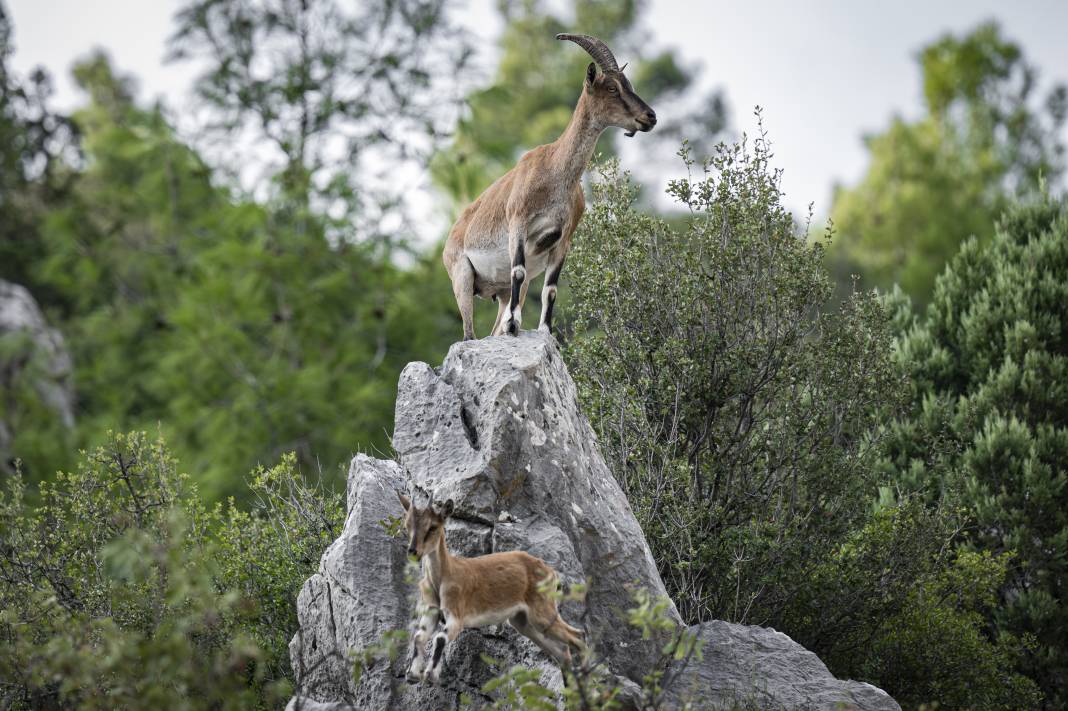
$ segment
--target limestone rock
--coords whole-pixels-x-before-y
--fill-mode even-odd
[[[1,377],[14,379],[31,366],[35,369],[33,386],[41,400],[52,410],[65,428],[74,426],[74,395],[71,381],[72,363],[63,339],[58,330],[49,327],[37,303],[28,290],[19,285],[0,279],[0,340],[20,339],[15,348],[5,348],[5,352],[13,358],[11,362],[0,363]],[[9,457],[9,446],[15,434],[8,423],[0,419],[0,472]]]
[[[407,629],[413,615],[417,573],[407,564],[404,538],[389,532],[403,513],[395,492],[410,492],[419,506],[452,498],[456,510],[445,531],[451,552],[468,556],[504,550],[525,550],[548,561],[566,582],[588,582],[585,604],[569,603],[561,608],[565,620],[584,629],[619,684],[632,695],[659,651],[624,620],[634,587],[644,587],[655,595],[667,595],[647,544],[628,503],[600,455],[592,429],[579,410],[574,386],[552,337],[534,332],[455,344],[440,369],[416,362],[406,368],[399,383],[394,440],[399,463],[356,456],[348,477],[348,515],[343,534],[324,552],[319,571],[306,582],[297,601],[300,629],[289,646],[299,691],[288,707],[324,711],[346,708],[420,710],[457,708],[461,693],[478,702],[489,701],[479,690],[489,680],[517,663],[539,671],[543,685],[560,689],[560,671],[534,645],[507,626],[464,631],[446,653],[440,687],[406,684],[407,647],[394,662],[379,661],[364,672],[359,686],[353,682],[350,653],[378,643],[388,631]],[[775,631],[716,622],[697,629],[706,643],[704,662],[685,668],[675,701],[696,690],[701,709],[735,695],[794,707],[827,708],[896,709],[898,705],[872,686],[835,680],[816,656]],[[488,665],[482,655],[501,662]],[[673,606],[668,615],[680,622]]]
[[[734,708],[785,709],[824,709],[836,711],[900,711],[899,705],[885,692],[869,684],[836,679],[819,658],[784,634],[769,628],[714,621],[689,628],[703,643],[703,659],[684,667],[677,681],[668,689],[669,708],[688,700],[699,702],[697,708],[728,709]]]

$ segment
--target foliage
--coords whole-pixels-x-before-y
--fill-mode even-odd
[[[1026,644],[1007,634],[989,639],[985,615],[996,607],[996,592],[1006,576],[1012,555],[990,556],[956,549],[960,531],[957,512],[926,508],[918,497],[911,497],[879,509],[862,528],[850,534],[840,547],[806,574],[806,584],[785,616],[791,636],[807,647],[818,651],[822,660],[840,677],[859,678],[876,683],[907,709],[937,702],[939,709],[994,709],[1034,707],[1042,696],[1032,680],[1014,670],[1024,658]]]
[[[73,139],[71,122],[49,110],[46,104],[53,90],[48,75],[38,68],[27,78],[17,77],[9,68],[8,62],[13,51],[12,25],[4,5],[0,2],[0,279],[16,280],[25,273],[26,266],[42,256],[41,246],[36,236],[41,215],[48,203],[61,197],[64,190],[62,176],[57,175],[60,159],[70,147]],[[36,284],[23,284],[36,290]]]
[[[1036,106],[1036,70],[1028,64],[1019,45],[1005,38],[997,24],[988,22],[962,37],[946,34],[920,52],[926,114],[914,123],[896,116],[887,130],[866,140],[871,156],[869,169],[858,185],[837,190],[831,215],[842,236],[835,251],[840,278],[858,270],[866,284],[887,288],[896,283],[921,303],[930,299],[934,278],[966,238],[975,234],[983,243],[990,239],[995,219],[1013,198],[1036,195],[1042,180],[1053,181],[1062,173],[1064,148],[1058,136],[1068,110],[1068,90],[1062,85],[1053,86],[1041,106]]]
[[[934,297],[924,313],[910,322],[896,343],[895,357],[906,376],[913,409],[890,424],[885,446],[885,470],[902,488],[959,502],[975,521],[964,539],[970,548],[997,556],[1015,553],[999,593],[999,604],[986,614],[1001,634],[1033,635],[1039,641],[1021,668],[1041,682],[1049,708],[1066,708],[1068,681],[1066,590],[1068,583],[1068,473],[1068,430],[1066,426],[1068,394],[1068,334],[1063,313],[1068,293],[1068,208],[1063,200],[1048,198],[1012,209],[1002,218],[989,245],[969,239],[936,281]]]
[[[292,456],[273,469],[258,471],[252,485],[263,504],[252,515],[227,507],[206,508],[162,441],[137,433],[111,436],[107,444],[84,454],[79,469],[43,486],[40,508],[26,506],[21,476],[10,479],[0,507],[0,694],[15,708],[114,708],[118,707],[241,708],[276,706],[290,692],[287,637],[297,626],[294,602],[297,590],[316,565],[318,554],[340,529],[343,518],[341,498],[305,485],[293,470]]]
[[[984,616],[994,611],[989,592],[998,587],[1012,561],[1006,549],[979,559],[954,548],[969,514],[946,505],[928,511],[921,500],[884,488],[879,507],[871,506],[889,473],[881,466],[880,422],[900,411],[902,383],[892,364],[891,313],[875,294],[853,294],[835,314],[823,308],[833,289],[823,267],[821,245],[807,246],[779,202],[777,175],[769,168],[767,143],[762,135],[722,149],[698,177],[675,182],[670,190],[690,212],[682,223],[669,224],[634,209],[634,188],[611,166],[605,169],[570,262],[577,331],[565,354],[610,467],[626,491],[679,611],[691,622],[714,618],[773,625],[820,655],[837,675],[868,680],[914,703],[937,701],[947,708],[1001,708],[1012,699],[1037,699],[1034,683],[1017,672],[1031,638],[1025,634],[991,634]],[[969,595],[958,594],[966,576],[976,577]],[[933,653],[947,659],[948,668],[929,663]]]
[[[69,178],[69,195],[49,210],[39,238],[43,255],[21,281],[40,285],[54,320],[62,329],[72,352],[79,405],[77,438],[83,443],[98,443],[108,428],[162,427],[209,499],[247,495],[240,474],[293,450],[304,468],[322,467],[329,477],[357,446],[386,448],[398,373],[409,360],[433,360],[456,333],[459,318],[432,291],[440,264],[426,256],[403,268],[370,247],[331,240],[325,220],[237,199],[212,183],[211,172],[196,152],[178,140],[159,108],[141,109],[131,98],[128,80],[116,75],[106,58],[99,54],[80,64],[75,73],[92,100],[72,118],[81,132],[85,166]],[[27,475],[33,482],[48,477],[54,460],[31,459],[29,447],[15,451],[28,460]]]
[[[835,316],[820,310],[831,288],[821,263],[822,247],[807,247],[779,202],[777,175],[768,169],[768,146],[762,135],[754,142],[724,147],[703,168],[702,178],[673,182],[669,190],[691,214],[679,228],[634,209],[634,188],[610,166],[604,172],[569,263],[578,332],[566,352],[581,400],[598,433],[606,458],[625,490],[649,540],[663,576],[685,619],[695,621],[716,617],[739,621],[774,620],[802,581],[798,571],[827,552],[864,517],[864,500],[870,490],[871,443],[863,436],[873,422],[875,406],[891,396],[889,338],[876,301],[869,297],[853,297]]]
[[[567,125],[579,95],[590,56],[573,45],[555,40],[556,33],[579,31],[599,37],[608,43],[621,64],[631,59],[628,73],[638,93],[651,104],[678,96],[694,83],[695,76],[671,50],[651,53],[639,19],[644,3],[639,0],[579,0],[569,5],[570,16],[565,19],[551,12],[540,1],[510,0],[498,4],[505,24],[499,43],[501,54],[496,73],[489,85],[471,92],[466,98],[467,110],[457,126],[452,144],[433,158],[432,169],[435,181],[457,208],[467,204],[514,164],[524,151],[555,140]],[[680,108],[681,119],[662,122],[650,138],[678,142],[682,128],[694,129],[689,137],[708,150],[725,123],[725,108],[721,94],[711,93],[691,112]],[[605,133],[598,145],[598,151],[612,156],[614,133]]]

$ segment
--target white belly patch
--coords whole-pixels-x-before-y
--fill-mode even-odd
[[[511,261],[506,252],[495,250],[470,250],[465,252],[475,271],[476,283],[507,289],[511,283]],[[525,262],[525,267],[528,281],[543,273],[547,264],[547,253],[536,255],[527,255]]]

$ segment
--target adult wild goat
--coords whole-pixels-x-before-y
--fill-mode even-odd
[[[605,42],[588,35],[557,34],[558,40],[569,40],[581,46],[596,60],[587,67],[583,90],[567,128],[555,142],[535,148],[524,155],[515,167],[497,180],[463,211],[450,233],[442,254],[463,322],[464,340],[473,339],[473,296],[498,300],[498,313],[491,336],[506,332],[518,336],[523,304],[530,281],[546,269],[539,328],[549,331],[560,273],[585,206],[581,177],[602,132],[609,126],[622,127],[630,138],[638,131],[648,132],[656,125],[656,114],[635,92]]]
[[[582,632],[564,622],[559,614],[556,601],[548,592],[557,588],[557,573],[542,560],[520,551],[502,552],[471,558],[453,557],[447,550],[444,529],[445,521],[452,512],[453,504],[449,499],[440,510],[431,505],[424,509],[417,508],[408,497],[397,493],[406,512],[405,523],[409,539],[408,553],[423,561],[424,576],[421,581],[416,626],[412,639],[412,658],[406,677],[411,684],[425,679],[438,683],[446,643],[454,641],[463,629],[508,623],[562,665],[570,665],[573,649],[580,654],[585,648]],[[445,629],[434,636],[430,667],[426,670],[425,645],[438,626],[439,617],[444,619]]]

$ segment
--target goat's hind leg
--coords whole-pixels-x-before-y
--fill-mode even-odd
[[[526,613],[520,611],[508,621],[518,632],[532,641],[548,655],[555,660],[557,664],[563,666],[570,663],[570,653],[567,647],[550,638],[538,630],[528,619]]]
[[[566,254],[562,254],[556,262],[550,264],[545,276],[542,292],[542,311],[538,329],[551,334],[551,322],[557,294],[557,286],[563,266]]]
[[[509,297],[509,292],[505,291],[497,294],[493,297],[497,301],[498,307],[498,313],[492,329],[489,334],[494,336],[503,334],[502,324],[504,321],[504,317],[508,309]]]

